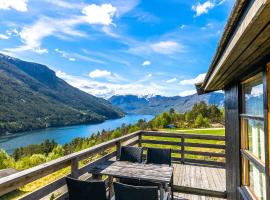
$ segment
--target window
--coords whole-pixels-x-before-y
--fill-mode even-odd
[[[263,77],[262,73],[260,73],[253,77],[242,83],[242,114],[240,115],[241,119],[241,145],[242,167],[242,185],[247,187],[250,192],[260,200],[266,200],[265,160],[265,140],[264,127],[263,90]]]

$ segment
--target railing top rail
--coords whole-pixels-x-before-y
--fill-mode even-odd
[[[161,137],[178,138],[196,139],[212,140],[216,140],[225,141],[225,136],[208,135],[204,134],[205,135],[199,134],[181,133],[157,131],[141,131],[141,134],[145,136],[154,136]]]
[[[135,137],[139,135],[140,131],[136,131],[136,132],[111,140],[107,142],[102,143],[81,151],[73,153],[57,159],[51,161],[37,166],[32,168],[30,168],[2,178],[0,178],[0,188],[7,184],[14,183],[22,179],[26,178],[30,178],[32,181],[44,176],[54,171],[56,171],[69,165],[73,159],[81,160],[87,157],[107,149],[114,146],[117,142],[124,142]],[[31,177],[36,176],[37,178],[33,178]]]

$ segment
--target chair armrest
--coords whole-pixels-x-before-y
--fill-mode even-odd
[[[164,194],[164,198],[161,200],[169,200],[169,192],[165,192]]]
[[[114,196],[109,200],[115,200],[115,196]]]

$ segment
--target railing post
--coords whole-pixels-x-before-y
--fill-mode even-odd
[[[181,163],[184,164],[184,158],[185,152],[184,154],[185,148],[185,144],[184,146],[185,140],[184,136],[181,136]]]
[[[78,164],[78,160],[79,159],[75,158],[71,160],[71,177],[74,178],[78,178],[79,176]]]
[[[138,146],[141,147],[142,145],[142,141],[141,143],[142,139],[142,132],[140,131],[138,135]]]
[[[120,157],[120,155],[121,143],[122,142],[118,141],[116,143],[116,158],[119,159]]]

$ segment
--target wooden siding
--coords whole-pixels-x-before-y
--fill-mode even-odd
[[[240,185],[240,130],[239,125],[240,127],[239,118],[239,100],[240,102],[239,95],[239,88],[238,84],[235,84],[225,90],[225,123],[226,145],[226,176],[227,184],[226,188],[227,192],[227,198],[230,200],[239,200],[239,195],[238,188]]]

